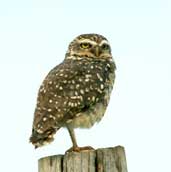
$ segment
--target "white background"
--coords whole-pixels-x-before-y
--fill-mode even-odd
[[[46,75],[51,69],[62,61],[68,45],[71,40],[78,35],[84,33],[99,33],[107,37],[111,44],[113,55],[117,65],[117,76],[114,90],[112,93],[110,104],[104,117],[100,123],[89,130],[76,130],[79,146],[91,145],[95,148],[107,147],[119,145],[124,146],[126,150],[128,169],[131,172],[158,172],[171,171],[171,105],[170,107],[171,98],[171,2],[164,0],[123,0],[119,1],[113,0],[107,0],[103,1],[97,0],[88,0],[84,1],[76,0],[69,1],[49,0],[50,1],[40,0],[29,1],[17,0],[13,1],[7,0],[6,1],[0,0],[0,108],[0,132],[1,137],[0,156],[1,160],[0,171],[5,172],[15,171],[20,172],[37,172],[37,160],[41,157],[56,154],[62,154],[72,145],[68,134],[65,129],[61,129],[57,132],[55,141],[48,146],[35,150],[32,145],[28,142],[31,132],[32,123],[38,88]]]

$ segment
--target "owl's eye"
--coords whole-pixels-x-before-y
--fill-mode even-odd
[[[88,49],[92,47],[93,46],[89,43],[88,43],[84,42],[86,43],[82,43],[81,42],[80,47],[84,49]]]
[[[100,47],[104,50],[109,50],[110,48],[111,47],[107,44],[104,44]]]

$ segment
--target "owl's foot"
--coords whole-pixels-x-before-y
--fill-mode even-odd
[[[92,147],[90,146],[87,146],[83,147],[72,147],[65,152],[67,153],[74,152],[78,152],[92,150],[96,150]]]

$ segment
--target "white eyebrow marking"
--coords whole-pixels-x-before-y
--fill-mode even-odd
[[[83,39],[85,40],[78,40],[79,43],[89,43],[93,45],[97,45],[98,44],[94,41],[87,39]]]
[[[101,45],[105,44],[109,45],[109,42],[106,40],[102,40],[99,45],[101,46]]]

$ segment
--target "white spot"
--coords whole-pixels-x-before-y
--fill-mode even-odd
[[[72,119],[70,119],[66,121],[68,123],[72,122]]]
[[[92,65],[89,67],[92,69],[94,69],[94,66]]]
[[[76,117],[77,117],[81,115],[79,112],[77,115],[76,113]]]
[[[99,100],[99,98],[96,98],[96,102],[100,101]]]
[[[92,85],[90,85],[90,90],[94,90],[94,89]]]
[[[49,112],[51,112],[53,110],[49,108],[48,111]]]
[[[42,92],[44,89],[45,88],[42,88],[38,91]]]
[[[67,80],[65,80],[62,82],[66,84],[67,82]]]
[[[97,65],[95,67],[98,69],[102,70],[102,67]]]
[[[58,84],[54,87],[58,88],[60,86]]]
[[[46,141],[45,142],[44,140],[43,145],[48,145],[50,143]]]
[[[67,101],[64,101],[64,105],[68,104],[67,103]]]
[[[79,81],[82,82],[83,81],[82,78],[79,78]]]
[[[80,91],[81,94],[84,94],[84,90],[82,88]]]
[[[52,83],[52,81],[49,81],[50,86]]]
[[[57,94],[54,94],[54,97],[57,97]]]
[[[102,83],[100,86],[101,89],[104,89],[104,85]]]
[[[57,100],[56,102],[55,100],[55,104],[58,104]]]
[[[77,96],[78,99],[76,100],[81,101],[83,100],[83,97],[81,96]],[[81,100],[78,100],[79,99]]]
[[[58,88],[61,90],[63,90],[63,87],[61,86]]]
[[[101,74],[97,73],[97,76],[100,81],[103,81],[103,78],[99,75]]]
[[[89,88],[85,88],[85,92],[89,92]]]
[[[87,78],[86,77],[85,82],[89,82],[89,78]]]
[[[75,90],[75,95],[78,96],[78,92],[76,91]]]
[[[48,119],[45,117],[43,117],[43,121],[46,121]]]
[[[95,101],[95,96],[93,96],[92,99],[92,101]]]
[[[107,67],[111,68],[109,67],[111,67],[109,63],[108,62]]]
[[[81,96],[78,97],[82,100],[83,100],[83,97]]]
[[[49,101],[49,103],[52,103],[53,102],[51,98]]]
[[[61,112],[61,109],[57,108],[59,109],[56,111]]]
[[[85,77],[87,78],[91,78],[93,76],[89,74],[86,74]]]
[[[75,82],[76,81],[72,80],[72,84],[75,84]]]
[[[54,120],[57,118],[52,115],[49,115],[49,119],[50,118]]]
[[[48,138],[53,138],[53,135],[48,135]]]
[[[100,93],[104,93],[98,88],[97,91]]]
[[[59,76],[63,76],[65,74],[61,73],[60,74]]]
[[[38,133],[42,134],[44,132],[40,129],[36,130]]]
[[[79,84],[76,84],[76,89],[77,89],[81,86]]]
[[[79,97],[75,96],[72,96],[69,98],[73,99],[77,99]]]
[[[37,110],[41,110],[41,108],[39,107],[37,107]]]
[[[66,78],[69,76],[66,74],[63,76]]]
[[[44,107],[41,108],[44,110],[46,110],[46,108]]]
[[[62,115],[58,114],[57,116],[58,118],[62,117]]]

